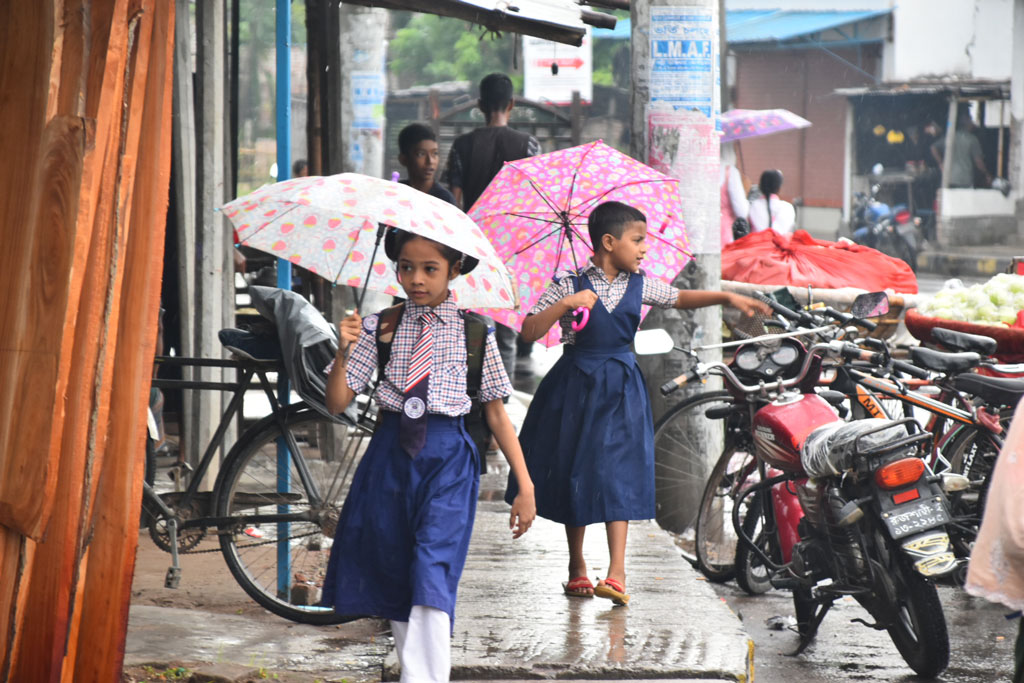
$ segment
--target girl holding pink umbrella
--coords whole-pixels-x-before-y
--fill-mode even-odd
[[[638,271],[647,251],[647,224],[645,214],[621,202],[604,202],[589,214],[588,227],[595,253],[589,265],[552,283],[534,306],[522,327],[522,335],[528,342],[543,338],[557,321],[562,325],[563,355],[539,385],[519,435],[535,494],[538,515],[565,525],[569,552],[569,581],[563,585],[566,595],[581,597],[601,596],[623,605],[630,600],[625,588],[625,547],[629,520],[655,517],[653,424],[646,386],[630,347],[640,321],[642,305],[688,309],[727,303],[748,315],[771,312],[765,304],[742,295],[713,291],[682,291]],[[606,575],[595,587],[588,577],[582,549],[586,525],[605,522],[611,561]],[[582,329],[573,328],[574,312],[579,306],[590,310],[589,321]],[[510,504],[521,493],[516,476],[510,476],[505,498]]]

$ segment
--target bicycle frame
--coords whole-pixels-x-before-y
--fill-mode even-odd
[[[218,382],[164,379],[153,379],[153,387],[165,389],[181,389],[231,391],[233,395],[186,489],[177,503],[186,506],[200,494],[199,486],[210,467],[232,420],[241,413],[244,396],[253,384],[253,377],[258,377],[259,383],[271,405],[271,412],[285,436],[287,452],[313,504],[323,503],[321,493],[303,458],[295,456],[300,452],[293,434],[287,429],[284,417],[290,406],[281,405],[267,376],[268,371],[283,372],[283,367],[279,362],[261,360],[245,361],[222,359],[205,359],[159,356],[155,360],[159,364],[187,367],[207,367],[234,368],[241,371],[242,378],[235,382]],[[215,517],[207,515],[184,521],[180,524],[179,529],[214,527],[239,521],[284,522],[310,520],[306,513],[257,514],[252,517]],[[164,514],[173,517],[173,512],[147,484],[144,488],[145,499],[157,504]]]
[[[927,411],[933,416],[928,420],[927,430],[938,435],[933,445],[929,465],[933,467],[940,462],[948,468],[950,464],[942,455],[943,448],[963,429],[967,427],[992,431],[990,426],[978,418],[978,411],[968,404],[959,393],[943,387],[938,397],[931,397],[917,391],[909,390],[894,381],[876,377],[850,366],[845,367],[857,385],[891,398],[895,398]],[[869,394],[858,392],[857,398],[869,413],[884,412],[879,404],[869,405],[874,398]],[[953,397],[969,409],[959,408],[947,402]],[[947,421],[956,426],[952,428],[944,428]]]

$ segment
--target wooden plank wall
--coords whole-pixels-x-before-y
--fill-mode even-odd
[[[4,241],[0,253],[0,399],[0,681],[114,681],[120,678],[140,506],[146,407],[155,341],[171,154],[170,128],[174,3],[161,0],[49,0],[0,4],[0,145],[6,160],[0,168],[0,231]]]

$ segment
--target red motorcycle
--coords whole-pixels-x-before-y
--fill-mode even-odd
[[[913,420],[864,419],[846,423],[834,408],[846,399],[842,393],[815,391],[824,359],[880,361],[875,353],[838,339],[802,350],[804,357],[798,374],[746,386],[724,362],[702,363],[660,388],[665,395],[686,383],[718,373],[734,396],[757,395],[765,400],[736,402],[755,406],[752,420],[754,457],[741,477],[731,509],[732,523],[740,544],[735,564],[756,563],[774,587],[792,590],[800,640],[798,654],[812,641],[822,620],[835,601],[849,594],[873,617],[873,623],[860,619],[868,627],[887,631],[906,662],[919,676],[934,677],[946,668],[949,658],[949,643],[943,611],[932,580],[955,569],[957,565],[946,528],[951,519],[945,493],[967,484],[962,475],[933,475],[923,458],[930,436]],[[883,314],[889,309],[884,293],[858,296],[851,313],[857,320]],[[769,301],[780,315],[799,321],[800,315]],[[738,349],[735,356],[753,355],[756,339]]]

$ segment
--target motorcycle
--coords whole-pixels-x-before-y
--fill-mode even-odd
[[[902,204],[891,206],[878,200],[876,196],[880,186],[876,184],[871,186],[870,195],[860,191],[854,195],[850,226],[854,242],[876,249],[887,255],[904,260],[915,272],[917,267],[917,255],[921,246],[920,230],[919,226],[921,219],[912,215],[908,208]]]
[[[727,389],[735,395],[759,395],[766,400],[737,402],[737,410],[752,409],[754,460],[731,511],[732,524],[740,544],[736,560],[737,575],[746,561],[762,567],[773,587],[792,591],[800,641],[796,654],[803,651],[814,638],[823,619],[836,600],[849,595],[859,602],[875,621],[855,620],[875,629],[886,630],[908,665],[920,676],[935,677],[949,662],[949,641],[941,604],[933,581],[958,567],[946,527],[952,522],[946,492],[963,489],[969,483],[963,475],[931,473],[923,457],[932,434],[923,432],[914,420],[864,419],[845,423],[835,409],[846,397],[841,393],[815,391],[825,359],[879,362],[878,354],[837,338],[805,349],[797,342],[802,357],[799,372],[746,384],[725,363],[697,363],[693,369],[660,387],[663,394],[713,373],[723,376]],[[889,302],[883,292],[857,296],[851,312],[855,320],[886,314]],[[735,366],[755,365],[759,355],[755,338],[736,350]],[[780,315],[799,322],[801,316],[773,301],[767,301]]]

